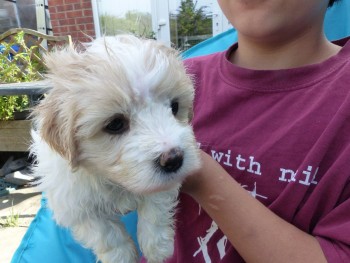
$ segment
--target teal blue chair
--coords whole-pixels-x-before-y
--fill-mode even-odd
[[[13,256],[11,263],[47,263],[60,263],[64,262],[75,263],[96,263],[96,258],[92,251],[83,247],[74,241],[69,230],[56,225],[52,218],[52,213],[47,207],[46,197],[43,195],[41,207],[32,223],[31,224],[20,245]],[[343,0],[339,3],[329,9],[326,16],[325,27],[326,36],[331,40],[339,39],[350,35],[350,0]],[[225,50],[237,40],[237,33],[233,28],[225,32],[207,40],[195,46],[183,53],[183,57],[186,58],[203,55]],[[136,236],[137,215],[135,211],[121,218],[128,231],[137,245]]]
[[[10,263],[83,263],[96,263],[96,257],[92,251],[83,247],[73,239],[69,229],[58,226],[52,218],[52,211],[47,206],[47,200],[44,193],[41,202],[41,206],[36,216],[30,225],[27,231],[15,253]],[[137,245],[136,235],[137,217],[136,212],[132,212],[121,218],[127,230],[131,235]]]

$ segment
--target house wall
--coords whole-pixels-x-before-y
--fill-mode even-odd
[[[91,42],[91,37],[94,38],[96,37],[93,16],[92,5],[91,0],[48,0],[48,4],[53,32],[53,34],[57,36],[66,35],[71,35],[74,42],[78,41],[81,42]]]

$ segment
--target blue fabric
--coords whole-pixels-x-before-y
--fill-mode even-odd
[[[35,218],[32,222],[19,247],[16,251],[12,259],[11,263],[33,263],[39,262],[43,263],[48,262],[52,263],[67,262],[96,262],[96,258],[92,251],[84,248],[79,244],[74,241],[69,230],[56,225],[52,218],[52,212],[47,207],[47,201],[44,195],[41,202],[41,206]]]
[[[38,262],[43,263],[47,262],[54,263],[70,262],[85,263],[95,263],[96,259],[93,253],[89,250],[76,243],[73,239],[69,230],[57,226],[52,219],[52,213],[46,206],[46,200],[43,196],[42,206],[30,226],[19,247],[13,256],[12,263],[34,263]],[[329,9],[326,15],[325,22],[325,28],[326,36],[331,40],[335,40],[350,35],[350,0],[340,0],[342,1]],[[186,58],[203,55],[225,50],[233,43],[237,41],[237,33],[235,29],[231,29],[225,32],[207,40],[195,46],[183,53],[183,57]],[[134,212],[122,218],[130,234],[136,242],[136,232],[137,214]]]
[[[52,211],[47,206],[47,200],[44,193],[43,195],[40,208],[22,240],[20,245],[13,256],[11,263],[61,263],[65,262],[70,263],[96,263],[96,258],[94,254],[90,249],[86,249],[74,240],[69,229],[58,226],[52,218]],[[137,245],[136,233],[137,221],[137,216],[136,212],[132,212],[120,219],[124,223],[126,228]],[[141,254],[140,249],[139,252]]]
[[[182,53],[182,57],[185,59],[198,56],[207,55],[216,52],[224,51],[225,50],[234,43],[237,42],[237,31],[233,28],[230,29],[224,32],[206,40],[196,45]]]
[[[333,41],[334,40],[340,39],[350,35],[350,0],[340,0],[340,2],[335,4],[332,8],[329,8],[327,12],[325,17],[325,21],[324,25],[325,33],[328,39]]]
[[[13,51],[18,52],[20,47],[19,45],[12,45],[11,48]],[[11,61],[12,60],[14,56],[13,52],[10,51],[8,55],[8,59]],[[5,50],[5,46],[1,44],[0,45],[0,53],[3,53]]]

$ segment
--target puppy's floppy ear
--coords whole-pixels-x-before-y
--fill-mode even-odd
[[[65,103],[61,100],[62,98],[55,89],[49,96],[45,98],[39,106],[34,110],[33,114],[38,122],[38,126],[41,137],[47,144],[64,158],[69,161],[70,164],[73,169],[77,166],[78,152],[77,147],[78,147],[75,135],[76,130],[75,128],[75,121],[77,117],[72,109],[67,108],[63,113],[61,108]],[[64,105],[68,107],[72,105]]]
[[[45,61],[49,71],[48,76],[53,86],[46,98],[35,108],[32,114],[35,123],[43,140],[45,140],[47,144],[64,158],[70,162],[72,169],[77,166],[78,153],[77,149],[78,145],[75,136],[76,130],[75,126],[77,117],[77,112],[75,108],[74,101],[66,99],[71,96],[70,82],[74,81],[71,76],[73,67],[78,63],[80,57],[77,51],[73,48],[69,48],[62,50],[57,50],[45,56]]]

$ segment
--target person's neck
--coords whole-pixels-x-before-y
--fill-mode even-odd
[[[265,42],[252,40],[243,36],[239,36],[238,41],[238,47],[236,51],[231,54],[230,61],[240,67],[258,70],[273,70],[294,68],[319,63],[338,53],[341,48],[340,47],[329,42],[323,34],[319,34],[317,37],[303,36],[294,39],[290,39],[283,41]]]

